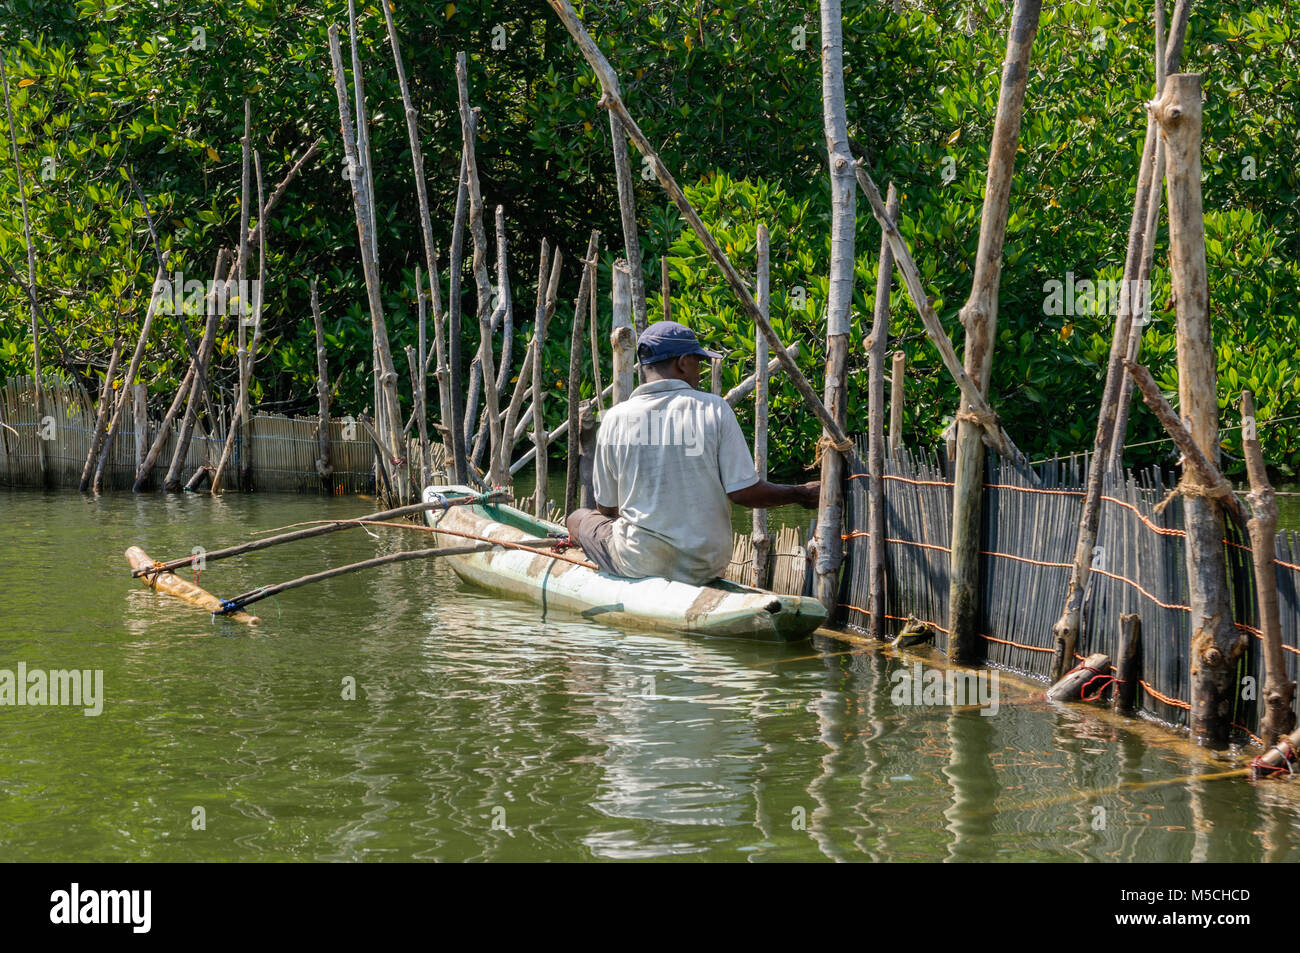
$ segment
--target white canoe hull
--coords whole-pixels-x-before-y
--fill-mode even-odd
[[[806,597],[782,595],[725,581],[702,587],[659,578],[629,579],[609,575],[551,555],[502,547],[484,552],[445,557],[453,569],[464,581],[502,594],[529,599],[547,611],[558,610],[616,625],[777,642],[804,640],[825,620],[826,611],[819,601]],[[515,541],[543,536],[549,531],[565,533],[564,527],[534,518],[510,506],[490,504],[429,511],[425,516],[429,526],[496,540]],[[433,501],[439,493],[459,495],[475,491],[451,485],[425,488],[424,502]],[[464,539],[450,535],[439,538],[439,546],[463,545]],[[580,548],[567,549],[562,555],[585,560]]]

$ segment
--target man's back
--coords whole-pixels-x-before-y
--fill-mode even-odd
[[[608,547],[618,574],[632,577],[659,576],[699,585],[723,574],[730,559],[732,540],[728,494],[758,482],[753,460],[733,411],[721,398],[700,392],[681,380],[656,380],[638,387],[629,399],[606,412],[598,435],[592,484],[598,505],[619,508]]]

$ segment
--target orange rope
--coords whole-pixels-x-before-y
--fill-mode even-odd
[[[1092,572],[1126,583],[1134,588],[1162,608],[1191,611],[1188,605],[1165,603],[1134,581],[1110,572],[1100,569],[1091,569]]]
[[[1145,681],[1139,679],[1139,683],[1147,693],[1151,695],[1160,701],[1170,706],[1190,711],[1191,704],[1162,694],[1153,688]]]
[[[1243,731],[1253,739],[1253,741],[1262,747],[1266,747],[1262,739],[1244,726],[1236,723],[1231,723],[1233,727],[1238,728]]]
[[[1032,651],[1049,653],[1053,653],[1056,649],[1028,645],[1008,640],[996,638],[986,635],[980,634],[980,637],[988,641],[1011,646]]]

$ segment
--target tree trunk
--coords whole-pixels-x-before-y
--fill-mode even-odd
[[[971,293],[960,314],[966,329],[964,368],[982,395],[987,399],[996,331],[1000,275],[1011,188],[1031,51],[1039,20],[1042,0],[1015,0],[989,159],[982,218]],[[964,399],[958,414],[957,443],[954,477],[949,594],[949,656],[958,664],[976,660],[979,617],[979,591],[980,507],[985,459],[981,428]]]
[[[882,233],[872,328],[867,344],[868,360],[868,538],[869,549],[868,572],[868,615],[867,634],[870,639],[884,638],[883,620],[885,589],[885,538],[883,472],[885,447],[884,432],[884,362],[888,341],[893,259],[887,236]],[[897,221],[899,206],[897,191],[892,183],[888,186],[886,211],[891,220]]]
[[[1218,433],[1215,355],[1211,339],[1201,189],[1201,86],[1199,74],[1176,74],[1168,76],[1164,93],[1154,108],[1165,141],[1168,171],[1171,288],[1176,301],[1180,415],[1189,421],[1189,429],[1197,446],[1212,463],[1217,459]],[[1236,637],[1228,596],[1223,541],[1223,511],[1204,495],[1185,492],[1186,556],[1192,633],[1190,668],[1192,734],[1214,748],[1228,745],[1234,670],[1244,646]]]
[[[755,387],[754,461],[758,480],[766,480],[768,473],[769,394],[768,341],[757,328],[755,334]],[[768,588],[770,580],[770,559],[771,541],[768,530],[768,515],[766,507],[755,507],[752,511],[752,585],[761,588]],[[766,225],[760,224],[757,229],[757,268],[755,288],[757,305],[766,317],[770,314],[770,236]]]
[[[627,147],[627,139],[622,122],[615,113],[610,112],[609,118],[625,252],[631,275],[631,289],[635,328],[638,335],[647,327],[646,295],[640,245],[637,225],[633,181]]]
[[[902,446],[903,415],[905,396],[905,369],[906,359],[903,350],[895,350],[892,357],[890,395],[889,447],[891,454],[897,452]]]
[[[631,292],[631,278],[628,263],[622,258],[614,262],[612,295],[613,311],[611,335],[613,396],[612,404],[616,405],[628,399],[636,385],[636,337],[633,327]]]
[[[330,391],[327,358],[317,287],[317,280],[314,276],[311,283],[311,301],[316,339],[318,418],[317,432],[318,456],[315,466],[321,480],[322,493],[330,494],[333,490],[333,468],[331,460],[330,435]]]
[[[1242,395],[1242,431],[1244,452],[1251,489],[1248,499],[1252,512],[1248,525],[1251,543],[1260,625],[1264,643],[1265,675],[1262,696],[1265,710],[1260,725],[1260,733],[1266,744],[1272,745],[1295,728],[1296,719],[1292,706],[1296,684],[1287,679],[1279,613],[1275,541],[1278,513],[1273,490],[1269,482],[1259,441],[1252,394],[1245,390]]]
[[[581,433],[580,382],[582,361],[583,339],[590,284],[596,281],[597,252],[599,232],[593,230],[590,237],[578,295],[575,301],[571,333],[568,376],[568,447],[564,504],[564,511],[567,515],[578,508],[581,493],[580,476]]]

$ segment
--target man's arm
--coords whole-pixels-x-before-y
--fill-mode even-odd
[[[819,506],[820,483],[815,481],[800,485],[786,485],[760,480],[749,486],[727,494],[729,499],[736,504],[751,508],[765,508],[784,505],[797,504],[814,510]]]

